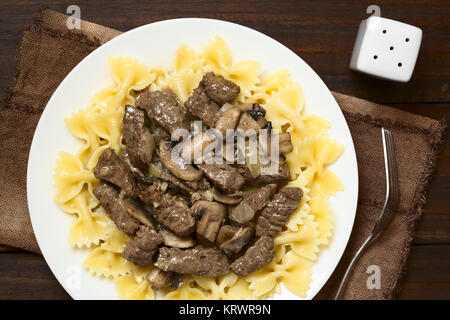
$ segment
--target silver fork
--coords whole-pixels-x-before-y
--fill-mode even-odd
[[[341,282],[334,299],[337,300],[341,299],[345,291],[345,289],[351,274],[355,266],[359,259],[372,242],[386,229],[391,222],[398,208],[399,202],[399,192],[397,168],[393,143],[392,132],[382,127],[382,137],[384,153],[386,176],[386,196],[383,208],[379,217],[370,236],[366,239],[353,258],[350,263]]]

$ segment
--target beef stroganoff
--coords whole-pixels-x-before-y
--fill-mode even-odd
[[[76,112],[65,120],[71,132],[84,143],[76,156],[62,151],[55,168],[56,203],[67,213],[75,217],[69,236],[69,245],[90,250],[83,266],[93,274],[110,278],[116,285],[121,297],[125,299],[154,299],[157,291],[167,299],[259,299],[268,298],[279,291],[281,283],[294,294],[304,298],[311,282],[312,266],[321,247],[327,245],[332,233],[332,218],[327,198],[344,188],[338,177],[326,168],[342,153],[342,146],[327,135],[328,121],[305,113],[301,87],[283,69],[264,78],[258,71],[260,64],[254,60],[233,63],[230,50],[219,36],[206,44],[200,54],[182,44],[175,54],[172,70],[148,67],[132,58],[111,56],[109,64],[114,83],[94,96],[89,106]],[[246,153],[250,137],[258,137],[258,148],[271,155],[265,163],[250,161]],[[238,163],[233,156],[239,154],[240,144],[229,138],[229,131],[244,132],[255,131],[244,139],[244,160]],[[218,141],[233,151],[222,154],[208,147]],[[179,145],[174,138],[179,129],[188,132]],[[209,163],[204,159],[210,154],[225,161]],[[264,172],[271,164],[276,164],[276,171]],[[178,159],[173,157],[174,150],[180,150]],[[272,139],[259,139],[264,134]]]

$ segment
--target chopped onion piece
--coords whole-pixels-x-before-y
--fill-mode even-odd
[[[152,163],[149,167],[149,172],[150,176],[153,176],[159,178],[161,177],[162,171],[161,167],[158,166]]]
[[[223,114],[224,113],[234,108],[235,106],[229,103],[225,103],[220,109],[219,111]]]
[[[214,199],[213,193],[209,190],[206,190],[202,195],[202,199],[203,199],[207,201],[213,201]]]

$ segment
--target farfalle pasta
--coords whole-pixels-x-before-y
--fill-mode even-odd
[[[109,278],[115,283],[121,299],[153,299],[159,294],[168,299],[265,299],[280,291],[280,284],[299,297],[305,297],[311,281],[313,263],[317,258],[322,246],[327,245],[332,233],[333,220],[328,198],[343,188],[339,178],[327,168],[343,152],[343,146],[327,135],[328,121],[314,115],[306,114],[301,86],[292,79],[287,70],[281,70],[266,76],[259,73],[260,62],[244,61],[234,62],[229,48],[222,38],[216,37],[206,44],[199,53],[185,44],[181,45],[175,53],[171,70],[147,66],[141,62],[127,57],[110,57],[109,61],[112,83],[93,97],[89,105],[70,115],[66,120],[67,127],[82,143],[80,150],[74,155],[61,151],[54,170],[55,202],[65,212],[75,217],[69,236],[69,245],[90,251],[84,263],[85,269],[95,275]],[[122,121],[127,103],[135,105],[136,93],[147,88],[152,91],[170,88],[182,104],[186,102],[205,74],[210,71],[234,82],[240,87],[237,103],[261,103],[266,111],[266,118],[271,122],[273,129],[290,134],[293,148],[285,157],[292,175],[287,187],[297,187],[303,189],[303,197],[297,209],[291,215],[282,231],[274,237],[275,256],[268,265],[244,277],[240,277],[232,272],[216,278],[190,275],[181,287],[156,291],[144,276],[155,267],[138,267],[122,257],[122,251],[131,238],[118,229],[93,194],[93,190],[99,183],[93,172],[101,153],[109,148],[119,152],[125,148],[122,142]]]

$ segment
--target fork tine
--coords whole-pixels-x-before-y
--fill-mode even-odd
[[[396,166],[393,166],[393,162],[392,135],[390,131],[382,127],[383,146],[385,161],[386,182],[387,200],[392,197],[395,193],[395,181],[393,169]]]
[[[385,165],[386,183],[387,192],[388,194],[391,189],[391,185],[390,162],[390,151],[389,136],[389,132],[387,129],[383,128],[382,129],[383,150],[384,154]]]
[[[399,191],[398,186],[398,175],[396,161],[393,141],[392,134],[389,130],[383,128],[383,132],[386,136],[387,160],[387,171],[389,182],[389,194],[394,205],[398,200]]]
[[[392,133],[390,134],[391,154],[391,170],[392,182],[394,194],[397,198],[399,193],[398,178],[398,171],[395,154],[394,145],[393,140]]]
[[[388,154],[388,158],[389,176],[391,187],[392,194],[396,194],[396,189],[397,187],[395,175],[395,160],[393,146],[392,135],[390,131],[388,133],[388,149],[389,147]]]

